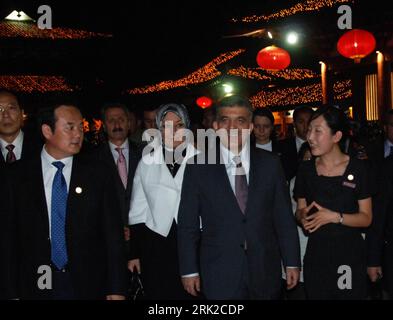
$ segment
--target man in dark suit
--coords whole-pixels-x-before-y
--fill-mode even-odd
[[[383,273],[389,276],[384,278],[390,278],[391,294],[393,300],[393,258],[389,259],[389,255],[393,250],[393,221],[391,218],[391,211],[393,207],[390,201],[392,194],[392,184],[393,180],[392,176],[393,150],[393,109],[389,109],[383,118],[384,128],[384,139],[373,145],[374,150],[369,153],[370,171],[377,179],[378,192],[373,201],[373,221],[367,232],[368,258],[368,274],[372,283],[378,281]],[[382,267],[383,260],[387,261],[387,263],[391,265],[390,270],[392,271],[383,272]],[[385,253],[383,250],[385,238],[384,231],[387,230],[387,236]]]
[[[293,123],[295,131],[295,135],[294,137],[282,140],[279,144],[279,150],[281,154],[281,159],[286,179],[288,182],[296,176],[299,160],[298,154],[302,146],[307,140],[308,123],[314,111],[309,107],[303,106],[295,109],[293,113]]]
[[[18,160],[29,157],[40,151],[40,145],[37,139],[33,139],[33,137],[24,133],[21,129],[23,122],[23,110],[20,105],[18,97],[10,91],[0,88],[0,152],[1,150],[0,159],[0,163],[12,163]]]
[[[120,214],[113,214],[121,210],[115,200],[112,178],[105,167],[78,156],[83,140],[83,125],[81,112],[72,104],[61,103],[40,112],[40,123],[45,142],[41,154],[27,161],[21,161],[10,167],[12,177],[11,202],[14,218],[14,238],[9,242],[16,245],[17,258],[15,262],[17,293],[20,299],[124,299],[126,274],[126,266]]]
[[[299,242],[296,225],[291,208],[288,190],[278,155],[251,147],[248,140],[252,124],[252,109],[247,99],[236,96],[224,98],[218,105],[214,127],[221,141],[216,150],[218,159],[222,159],[224,163],[187,164],[183,183],[181,199],[178,216],[178,237],[180,270],[184,287],[190,294],[195,295],[201,290],[207,299],[276,299],[280,296],[281,286],[281,258],[286,268],[288,288],[292,288],[298,283],[300,262],[299,251]]]
[[[0,222],[1,220],[0,229],[0,255],[1,259],[0,268],[0,300],[16,298],[15,288],[12,282],[13,276],[13,266],[12,264],[14,251],[9,242],[12,235],[11,228],[10,229],[12,215],[11,215],[9,203],[10,199],[10,189],[6,173],[6,167],[4,163],[0,163]]]
[[[383,192],[384,196],[385,210],[383,215],[384,235],[383,269],[382,270],[386,278],[385,281],[388,293],[389,293],[389,298],[393,301],[393,155],[391,155],[385,159],[384,168],[386,187]]]
[[[383,160],[379,163],[378,174],[377,193],[373,200],[373,220],[371,226],[366,230],[366,234],[368,275],[371,282],[377,284],[382,279],[389,294],[390,299],[393,299],[393,199],[393,155]]]
[[[121,215],[124,227],[125,235],[125,240],[129,241],[128,215],[130,207],[130,201],[134,175],[136,168],[141,157],[141,147],[137,145],[128,138],[130,127],[130,113],[125,105],[118,103],[108,103],[102,108],[101,112],[104,128],[108,138],[107,142],[100,146],[96,152],[97,159],[104,163],[109,169],[116,182],[115,186],[118,202],[121,208]]]

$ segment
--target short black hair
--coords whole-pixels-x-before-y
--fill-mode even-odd
[[[310,122],[319,117],[322,116],[325,120],[333,135],[339,131],[343,132],[342,133],[342,137],[340,143],[341,150],[345,150],[342,148],[348,135],[349,129],[349,121],[344,111],[337,105],[333,105],[329,104],[322,106],[314,112],[310,120]]]
[[[17,93],[14,91],[6,88],[0,87],[0,94],[4,93],[7,94],[11,95],[15,97],[21,109],[23,109],[21,105],[21,100]]]
[[[253,113],[253,122],[256,116],[265,117],[269,119],[273,126],[274,126],[275,119],[273,113],[267,108],[256,108]]]
[[[300,113],[308,113],[312,116],[314,112],[312,108],[308,106],[302,106],[295,108],[295,109],[293,113],[293,121],[296,121]]]
[[[250,103],[248,99],[242,96],[238,95],[233,95],[231,96],[225,97],[219,101],[218,102],[215,107],[215,111],[216,117],[217,118],[219,114],[219,110],[225,107],[241,107],[245,108],[249,111],[251,120],[253,113],[254,110]]]
[[[40,109],[39,109],[37,118],[38,122],[38,128],[41,133],[41,128],[43,124],[48,125],[51,129],[53,133],[55,130],[57,119],[55,115],[55,111],[59,108],[63,106],[67,106],[77,108],[80,112],[80,110],[75,102],[70,100],[59,100],[54,102],[50,103],[46,106]]]
[[[104,104],[101,109],[101,117],[102,121],[105,121],[105,116],[106,112],[110,109],[119,108],[123,110],[126,114],[128,118],[130,118],[130,114],[131,112],[125,104],[118,102],[108,102]]]

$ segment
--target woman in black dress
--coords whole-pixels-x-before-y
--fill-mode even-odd
[[[304,276],[306,293],[309,299],[362,299],[366,297],[367,274],[365,241],[361,233],[363,228],[368,227],[372,221],[371,198],[373,190],[365,162],[351,157],[341,151],[340,142],[344,141],[347,125],[347,120],[342,110],[335,106],[324,106],[317,110],[311,118],[307,137],[314,160],[301,163],[296,180],[294,195],[297,200],[297,207],[296,216],[299,222],[309,234],[309,238],[304,261]]]

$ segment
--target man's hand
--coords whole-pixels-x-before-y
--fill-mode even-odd
[[[121,295],[107,295],[106,298],[106,300],[125,300],[125,296]]]
[[[140,260],[138,259],[132,259],[134,260],[129,260],[128,263],[128,268],[132,273],[136,269],[139,274],[141,273]]]
[[[382,277],[382,270],[381,266],[376,266],[378,267],[368,267],[367,270],[368,275],[371,281],[371,282],[375,282],[380,278]]]
[[[286,271],[287,289],[289,290],[293,288],[298,284],[300,273],[299,268],[288,268],[287,266]]]
[[[195,276],[191,277],[182,277],[182,281],[184,289],[190,294],[194,296],[197,296],[200,291],[200,277],[198,276]]]

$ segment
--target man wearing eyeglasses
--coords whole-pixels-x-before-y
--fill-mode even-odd
[[[23,111],[15,94],[8,90],[0,88],[0,148],[1,152],[0,159],[0,163],[5,163],[10,164],[16,161],[29,156],[37,149],[37,142],[31,139],[27,138],[21,129],[23,124]]]

